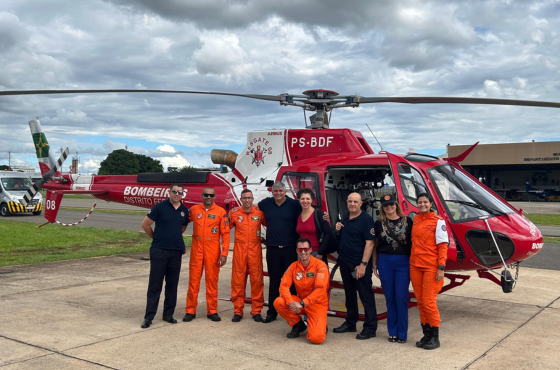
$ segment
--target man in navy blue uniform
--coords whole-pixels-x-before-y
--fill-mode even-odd
[[[276,182],[272,188],[273,197],[269,197],[263,200],[258,203],[258,208],[264,213],[267,227],[266,239],[267,253],[266,251],[267,270],[269,274],[269,291],[267,316],[263,319],[263,323],[269,323],[276,320],[278,314],[272,303],[279,297],[279,290],[282,278],[286,270],[293,262],[297,261],[296,243],[298,238],[296,230],[297,224],[297,219],[302,210],[300,202],[287,196],[285,186],[282,182]],[[293,293],[295,296],[295,289]]]
[[[140,328],[148,328],[156,314],[164,278],[166,282],[163,316],[163,320],[169,323],[178,323],[173,316],[177,299],[177,290],[182,260],[182,256],[185,252],[185,246],[182,234],[186,230],[189,220],[188,208],[181,201],[184,191],[183,184],[173,184],[170,189],[169,199],[158,203],[150,210],[141,225],[146,234],[153,239],[150,251],[150,272],[145,316]],[[155,222],[154,231],[150,226]]]
[[[340,248],[338,260],[346,297],[345,304],[347,311],[346,321],[339,327],[334,329],[333,333],[355,332],[359,316],[356,290],[359,295],[365,311],[365,319],[362,332],[356,338],[362,340],[371,338],[376,336],[377,324],[377,315],[374,294],[372,290],[372,278],[373,270],[370,261],[372,254],[374,242],[374,222],[371,216],[361,210],[362,202],[360,193],[351,193],[348,197],[347,202],[349,213],[345,214],[344,219],[336,224],[336,230],[340,232]]]

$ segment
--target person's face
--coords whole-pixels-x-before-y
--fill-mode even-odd
[[[391,216],[395,214],[396,214],[396,204],[393,202],[383,205],[383,207],[384,211],[387,216]]]
[[[286,190],[280,187],[277,187],[272,189],[273,196],[275,200],[280,201],[284,200],[286,194]]]
[[[252,194],[253,193],[247,192],[245,193],[243,193],[241,197],[241,200],[243,207],[247,209],[252,207],[253,202],[254,198]]]
[[[300,195],[299,201],[303,209],[309,209],[311,206],[313,201],[310,194],[305,194],[307,193]]]
[[[215,190],[213,189],[204,189],[201,196],[203,203],[206,207],[208,207],[212,206],[213,203],[215,198]]]
[[[348,196],[347,202],[348,210],[352,213],[356,213],[359,211],[362,204],[361,197],[359,194],[353,193]]]
[[[301,242],[297,244],[297,253],[302,263],[307,263],[310,259],[311,253],[311,249],[309,243],[305,242]]]
[[[180,187],[174,185],[170,191],[170,198],[173,203],[177,203],[177,202],[181,201],[183,194],[184,189]]]
[[[432,204],[427,197],[420,197],[417,201],[417,206],[419,211],[424,214],[430,212],[430,211]]]

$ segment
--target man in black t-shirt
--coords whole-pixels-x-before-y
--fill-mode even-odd
[[[263,323],[269,323],[276,320],[278,314],[273,305],[274,300],[279,297],[279,291],[281,280],[286,270],[293,262],[297,261],[296,243],[298,238],[296,230],[297,224],[297,219],[302,209],[299,201],[293,199],[287,196],[285,186],[282,182],[276,182],[272,188],[273,197],[266,198],[258,203],[258,208],[264,213],[267,227],[266,239],[267,253],[266,251],[267,270],[269,274],[269,284],[268,311]]]
[[[186,230],[189,220],[188,208],[181,201],[185,188],[180,184],[173,184],[170,189],[169,199],[156,204],[148,213],[141,225],[146,234],[153,239],[150,251],[150,272],[145,316],[140,328],[148,328],[156,314],[164,278],[166,282],[163,320],[169,323],[178,323],[173,316],[177,299],[177,289],[180,273],[182,256],[185,252],[185,246],[182,234]],[[155,231],[150,227],[155,222]]]
[[[372,290],[372,278],[373,270],[370,261],[374,243],[374,222],[371,216],[361,210],[362,202],[360,194],[355,192],[348,195],[347,202],[349,213],[345,214],[344,219],[336,224],[336,230],[340,232],[340,248],[338,260],[346,297],[345,304],[347,311],[346,321],[341,326],[334,329],[334,333],[356,332],[356,326],[359,316],[357,296],[357,291],[364,307],[365,319],[362,332],[355,337],[361,340],[368,339],[376,336],[377,324],[377,315],[374,294]]]

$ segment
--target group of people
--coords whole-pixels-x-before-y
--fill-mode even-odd
[[[362,200],[359,193],[351,193],[347,200],[348,211],[335,226],[338,235],[334,235],[328,222],[328,215],[313,207],[315,195],[311,188],[299,189],[296,200],[286,195],[286,188],[281,181],[272,186],[272,197],[263,199],[255,207],[252,191],[245,188],[241,194],[241,207],[232,210],[229,214],[214,203],[216,194],[213,188],[205,187],[202,192],[202,203],[189,209],[181,203],[184,187],[179,184],[172,184],[169,199],[156,204],[143,221],[142,227],[153,240],[150,250],[150,273],[145,317],[141,327],[148,328],[154,320],[165,278],[164,322],[177,323],[173,315],[176,304],[181,258],[186,251],[182,235],[190,221],[194,223],[189,268],[189,281],[184,321],[189,322],[196,318],[199,288],[203,270],[205,274],[207,318],[213,321],[221,321],[217,308],[217,288],[220,269],[227,262],[230,240],[230,229],[235,228],[231,286],[231,298],[234,308],[233,323],[243,319],[247,274],[251,285],[251,316],[255,322],[270,323],[280,315],[292,326],[287,338],[296,338],[304,332],[312,343],[323,343],[327,333],[328,294],[330,277],[326,256],[338,250],[338,261],[346,298],[347,317],[342,325],[333,329],[334,333],[357,332],[359,294],[365,313],[363,329],[355,338],[362,340],[376,337],[377,314],[372,284],[373,273],[380,278],[387,301],[389,341],[403,343],[407,341],[408,321],[409,284],[411,280],[418,303],[424,336],[416,345],[428,349],[439,348],[439,314],[436,303],[437,295],[443,284],[448,239],[444,221],[432,211],[433,202],[428,194],[419,194],[417,201],[419,212],[412,221],[403,214],[393,194],[381,198],[380,216],[375,223],[370,215],[362,210]],[[269,277],[268,308],[264,319],[261,314],[264,304],[264,295],[261,226],[266,226],[266,258]]]

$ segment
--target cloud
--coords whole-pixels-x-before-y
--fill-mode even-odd
[[[213,91],[253,94],[299,93],[312,88],[334,89],[342,94],[359,94],[363,96],[467,96],[560,101],[558,84],[560,9],[554,1],[522,2],[487,0],[465,1],[383,1],[285,0],[208,1],[84,0],[77,4],[53,0],[46,5],[40,0],[8,0],[0,14],[0,90],[41,89],[152,89]],[[305,120],[300,107],[281,107],[278,103],[213,95],[133,93],[127,94],[92,94],[0,96],[0,162],[7,161],[9,151],[20,160],[35,163],[27,122],[38,116],[53,148],[69,146],[92,168],[113,150],[126,148],[137,153],[203,167],[211,166],[208,152],[213,148],[242,148],[248,131],[272,128],[303,128]],[[332,112],[332,128],[346,127],[369,133],[364,124],[368,122],[386,149],[398,151],[414,148],[445,148],[445,144],[512,142],[553,138],[558,113],[555,109],[453,105],[415,105],[386,103]],[[170,146],[177,152],[157,149]]]
[[[166,153],[170,153],[172,154],[176,152],[175,148],[170,145],[166,144],[164,145],[158,146],[157,149],[158,151]]]

